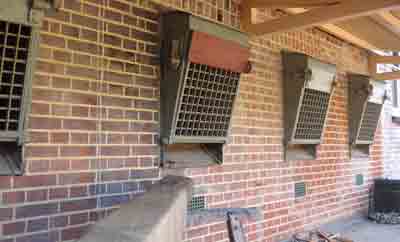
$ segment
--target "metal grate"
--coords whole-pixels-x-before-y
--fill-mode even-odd
[[[364,178],[363,174],[357,174],[355,178],[357,180],[355,181],[357,186],[360,186],[364,184]]]
[[[23,89],[29,50],[29,45],[32,31],[31,27],[19,24],[0,21],[0,131],[18,132],[19,120],[21,113],[21,106],[23,94]]]
[[[365,141],[373,141],[376,128],[379,120],[381,108],[381,106],[383,105],[370,102],[368,102],[365,111],[361,124],[359,134],[358,140]]]
[[[206,206],[205,201],[205,197],[203,196],[194,196],[190,202],[189,202],[188,206],[188,210],[191,211],[200,210],[205,209]]]
[[[295,139],[306,140],[320,140],[322,134],[326,116],[329,104],[330,94],[316,90],[305,88],[297,123],[295,133]]]
[[[295,183],[295,187],[294,190],[295,188],[294,194],[295,192],[295,198],[300,198],[305,196],[306,194],[306,186],[305,182],[298,182],[300,183]]]
[[[192,137],[196,136],[205,137],[225,137],[228,130],[233,106],[233,102],[237,91],[240,77],[240,73],[225,70],[218,68],[214,68],[203,64],[189,63],[188,68],[184,82],[183,93],[178,113],[177,123],[175,133],[176,136],[188,136]]]

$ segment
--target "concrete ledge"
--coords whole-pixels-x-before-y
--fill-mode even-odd
[[[262,208],[252,207],[250,208],[224,208],[206,209],[198,211],[190,212],[188,213],[187,222],[187,226],[192,226],[201,224],[205,224],[217,221],[225,220],[226,222],[228,219],[227,213],[231,213],[237,215],[242,218],[249,220],[259,221],[263,219]]]
[[[185,224],[186,213],[188,200],[190,199],[192,191],[192,184],[191,179],[183,177],[173,176],[168,176],[150,187],[148,191],[143,195],[121,206],[119,210],[95,224],[83,238],[78,241],[83,242],[152,242],[156,241],[171,242],[181,242]]]

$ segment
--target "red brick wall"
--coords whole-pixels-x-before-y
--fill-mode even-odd
[[[157,35],[159,6],[146,0],[63,0],[62,9],[47,18],[42,29],[41,51],[33,84],[33,100],[30,124],[31,143],[26,147],[27,173],[21,177],[0,177],[0,229],[1,242],[44,241],[64,241],[77,239],[94,222],[116,207],[119,203],[127,201],[143,191],[146,183],[159,179],[159,149],[157,145],[159,94]],[[248,241],[274,241],[287,238],[293,231],[366,210],[368,186],[373,178],[382,174],[382,136],[379,130],[370,160],[349,160],[347,109],[347,71],[364,73],[367,67],[366,52],[317,29],[279,34],[268,37],[251,39],[254,70],[250,75],[243,76],[233,121],[232,137],[225,149],[224,165],[207,169],[195,169],[188,171],[194,180],[196,193],[206,195],[207,207],[261,207],[264,213],[263,220],[246,222]],[[287,162],[283,160],[282,84],[280,51],[284,48],[299,51],[337,65],[339,86],[335,92],[329,115],[323,144],[318,149],[318,159],[314,161],[297,161]],[[162,2],[167,5],[181,8],[238,27],[238,3],[234,1],[169,0]],[[192,226],[185,235],[188,242],[211,242],[228,241],[225,221],[215,221],[211,223]],[[302,200],[294,200],[294,182],[306,181],[309,194]],[[363,173],[368,182],[359,188],[354,185],[354,175]],[[275,13],[267,11],[257,13],[257,19],[270,19]]]

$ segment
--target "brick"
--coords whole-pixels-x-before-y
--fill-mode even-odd
[[[56,175],[34,175],[30,176],[27,175],[23,176],[15,177],[14,182],[14,187],[17,188],[36,187],[47,186],[56,185]]]
[[[70,225],[74,225],[83,224],[87,223],[89,220],[89,214],[85,212],[85,213],[74,214],[70,216]]]
[[[87,196],[87,187],[85,186],[77,186],[75,187],[71,187],[70,190],[70,197],[73,198],[82,197]]]
[[[35,232],[39,231],[48,230],[49,226],[49,218],[41,218],[39,219],[29,220],[27,223],[27,232]]]
[[[27,201],[30,202],[44,201],[48,199],[48,192],[47,188],[46,190],[42,189],[44,190],[39,190],[27,191]]]
[[[129,156],[129,147],[125,146],[103,146],[101,149],[101,155],[106,156]]]
[[[65,39],[56,36],[44,34],[41,34],[41,43],[44,44],[48,45],[52,47],[63,48],[65,48],[66,44]]]
[[[66,25],[62,25],[61,28],[62,33],[67,36],[75,38],[78,38],[79,36],[79,28],[72,26]]]
[[[76,157],[95,156],[96,154],[96,147],[92,146],[69,146],[67,147],[61,147],[61,148],[60,152],[61,156],[70,157]]]
[[[11,219],[13,215],[13,209],[11,208],[6,208],[2,207],[4,208],[0,208],[0,222],[4,221],[11,220]]]
[[[21,203],[25,201],[25,192],[21,191],[13,191],[11,192],[4,192],[2,196],[3,198],[2,197],[3,204],[10,204]]]
[[[66,227],[68,224],[68,216],[64,215],[60,216],[58,216],[52,217],[50,218],[50,222],[49,227],[52,228],[59,228]]]
[[[86,224],[85,226],[68,228],[63,230],[62,230],[61,234],[61,238],[63,241],[68,240],[74,240],[78,239],[84,234],[85,234],[89,227]]]
[[[58,61],[63,62],[71,62],[72,57],[70,53],[63,51],[54,50],[53,53],[53,58]]]
[[[21,222],[16,222],[4,224],[3,225],[2,227],[3,235],[7,236],[12,235],[23,233],[25,230],[25,221],[19,221]]]
[[[66,201],[61,203],[60,206],[62,212],[71,212],[76,211],[87,210],[96,208],[96,199],[80,199],[82,200],[78,200]]]
[[[79,172],[81,173],[76,173],[60,174],[59,178],[60,182],[61,185],[72,184],[91,183],[95,181],[95,173],[91,172]]]
[[[34,143],[48,143],[49,141],[49,137],[47,136],[49,136],[47,132],[30,132],[30,141]]]
[[[19,207],[16,208],[16,217],[17,219],[21,218],[25,218],[32,217],[49,215],[57,213],[58,209],[58,204],[56,203],[44,203],[46,204],[27,205]]]
[[[50,164],[49,160],[32,160],[28,162],[28,171],[31,173],[45,172],[49,171],[50,165]]]
[[[111,196],[101,197],[100,203],[101,201],[101,207],[110,207],[118,205],[125,203],[129,201],[129,195],[118,195],[114,196]]]
[[[123,180],[127,180],[129,177],[129,171],[127,170],[115,170],[113,171],[103,171],[101,174],[101,180],[104,181],[112,181]]]
[[[63,188],[51,188],[49,191],[49,199],[51,200],[60,199],[64,199],[68,197],[68,188],[67,188],[61,187]]]
[[[61,120],[46,118],[32,117],[30,120],[30,128],[33,129],[47,129],[45,130],[52,129],[60,129],[61,127]]]
[[[92,120],[82,120],[74,119],[70,119],[63,122],[63,126],[65,129],[80,130],[96,130],[96,121]]]
[[[158,169],[147,169],[145,170],[132,170],[130,176],[131,179],[143,179],[158,178],[159,174],[159,173]]]
[[[16,242],[53,242],[58,241],[58,232],[56,231],[52,231],[48,232],[40,233],[29,235],[24,236],[16,238]]]

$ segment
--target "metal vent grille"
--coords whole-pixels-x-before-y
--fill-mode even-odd
[[[226,137],[228,129],[233,106],[233,102],[237,91],[240,77],[240,73],[228,71],[218,68],[214,68],[203,64],[189,63],[184,82],[182,99],[178,111],[178,115],[175,133],[176,136],[186,136],[193,137],[197,136],[204,137]]]
[[[376,128],[379,120],[381,108],[381,106],[383,105],[370,102],[368,102],[366,108],[361,124],[358,140],[365,141],[373,141]]]
[[[295,183],[295,198],[300,198],[305,196],[306,194],[306,186],[305,182],[298,182],[300,183]]]
[[[17,132],[19,125],[19,120],[21,113],[21,106],[23,94],[23,87],[25,78],[29,49],[29,45],[32,31],[31,27],[19,24],[11,23],[0,21],[0,131]]]
[[[320,140],[322,134],[326,116],[329,104],[330,94],[316,90],[305,88],[304,93],[297,122],[295,134],[295,139],[302,140]]]
[[[356,185],[359,186],[363,185],[364,183],[364,178],[363,174],[357,174],[356,177]]]
[[[188,206],[188,210],[191,211],[200,210],[205,209],[206,206],[205,201],[205,197],[203,196],[194,196],[190,202],[189,202]]]

